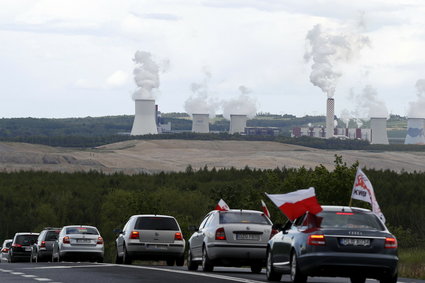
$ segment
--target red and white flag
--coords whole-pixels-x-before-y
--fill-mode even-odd
[[[359,168],[357,171],[355,179],[352,194],[350,198],[364,201],[370,203],[372,207],[372,211],[385,223],[385,218],[380,209],[375,196],[373,187],[370,181],[361,169]]]
[[[309,189],[305,189],[285,194],[266,194],[277,207],[292,221],[306,213],[307,211],[313,214],[317,214],[323,210],[317,200],[315,193],[315,189],[311,186]]]
[[[265,215],[269,218],[270,218],[270,213],[266,205],[263,200],[261,200],[262,208],[263,211]]]
[[[220,200],[217,205],[216,204],[215,210],[223,211],[227,211],[230,210],[230,209],[226,202],[222,199],[220,199]]]

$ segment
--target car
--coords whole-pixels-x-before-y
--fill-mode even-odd
[[[274,232],[271,220],[262,212],[253,210],[231,209],[227,211],[214,210],[206,215],[200,225],[194,232],[188,241],[188,250],[187,263],[188,269],[193,271],[198,269],[199,264],[201,264],[203,271],[210,272],[218,265],[223,266],[234,266],[239,267],[245,265],[250,266],[253,273],[260,273],[265,264],[267,244]]]
[[[2,245],[1,252],[1,258],[0,262],[8,262],[8,256],[10,247],[13,241],[13,239],[5,239]]]
[[[172,216],[164,215],[143,214],[141,215],[132,215],[129,219],[122,230],[114,230],[119,234],[116,240],[116,263],[131,264],[133,260],[165,260],[168,266],[172,266],[175,264],[182,267],[184,264],[185,241],[180,227],[176,219]]]
[[[57,240],[53,243],[52,252],[52,262],[65,260],[92,261],[103,262],[104,256],[104,241],[97,228],[93,226],[83,225],[70,225],[62,227]]]
[[[12,243],[8,252],[9,252],[8,258],[9,262],[15,262],[20,260],[29,261],[30,259],[32,246],[36,241],[39,235],[39,233],[26,232],[22,232],[20,233],[16,233],[13,239]]]
[[[397,268],[398,264],[397,243],[396,237],[390,233],[382,221],[370,210],[355,207],[337,206],[322,206],[323,211],[315,215],[308,213],[291,222],[287,222],[280,232],[269,241],[267,249],[267,257],[266,276],[269,281],[280,281],[282,274],[290,274],[291,281],[296,283],[307,282],[308,276],[349,277],[352,283],[365,282],[366,278],[373,278],[386,283],[397,282]]]
[[[47,227],[42,230],[37,240],[32,247],[30,260],[31,262],[46,261],[50,261],[52,258],[52,251],[53,243],[56,241],[61,230],[61,228],[57,228]]]

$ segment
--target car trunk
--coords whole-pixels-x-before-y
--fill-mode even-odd
[[[268,225],[254,224],[238,224],[226,224],[222,225],[224,229],[226,237],[227,242],[232,243],[248,243],[246,244],[253,243],[266,243],[269,239],[270,233],[270,228]],[[266,233],[267,229],[269,232]]]
[[[382,231],[355,229],[351,230],[347,229],[324,229],[323,232],[325,236],[326,245],[327,249],[333,251],[338,252],[371,253],[375,253],[382,252],[385,248],[384,249],[385,242],[385,238],[391,236],[387,233]]]

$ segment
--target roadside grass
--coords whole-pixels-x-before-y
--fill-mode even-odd
[[[403,277],[421,279],[425,279],[425,248],[411,248],[409,249],[399,249],[399,277]]]

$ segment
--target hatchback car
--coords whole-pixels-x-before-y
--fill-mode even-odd
[[[398,264],[397,245],[397,240],[388,230],[379,218],[370,210],[352,207],[330,206],[322,206],[323,211],[316,216],[308,213],[293,222],[288,222],[281,231],[269,241],[267,253],[267,263],[266,274],[269,281],[279,281],[283,273],[290,274],[291,282],[306,282],[309,276],[349,277],[353,283],[360,282],[365,282],[366,278],[373,278],[386,283],[397,283],[397,268]]]
[[[1,262],[8,262],[8,256],[10,247],[13,241],[12,239],[6,239],[3,243],[1,249]]]
[[[16,233],[13,239],[9,252],[8,258],[9,262],[15,262],[20,260],[29,261],[30,259],[32,246],[36,241],[39,235],[39,233],[33,233],[27,232],[29,233]]]
[[[61,228],[53,228],[49,227],[43,229],[40,234],[37,240],[34,244],[32,248],[30,261],[33,262],[43,261],[47,261],[52,259],[52,251],[53,243],[56,241],[61,230]]]
[[[259,273],[265,264],[267,243],[274,232],[270,219],[261,212],[250,210],[237,210],[233,209],[228,211],[216,211],[209,212],[191,237],[188,242],[189,248],[187,262],[188,270],[197,270],[199,264],[202,264],[203,271],[213,271],[214,266],[218,265],[227,266],[236,266],[249,265],[253,273]]]
[[[72,260],[87,261],[85,260],[103,262],[104,254],[104,241],[96,227],[83,225],[72,225],[68,226],[64,226],[59,233],[58,238],[53,244],[52,251],[52,261]]]
[[[116,263],[120,263],[131,264],[133,260],[166,260],[168,266],[172,266],[175,262],[177,266],[183,266],[184,262],[185,241],[179,225],[175,218],[171,216],[161,215],[132,215],[122,230],[114,231],[119,233],[116,242]]]

